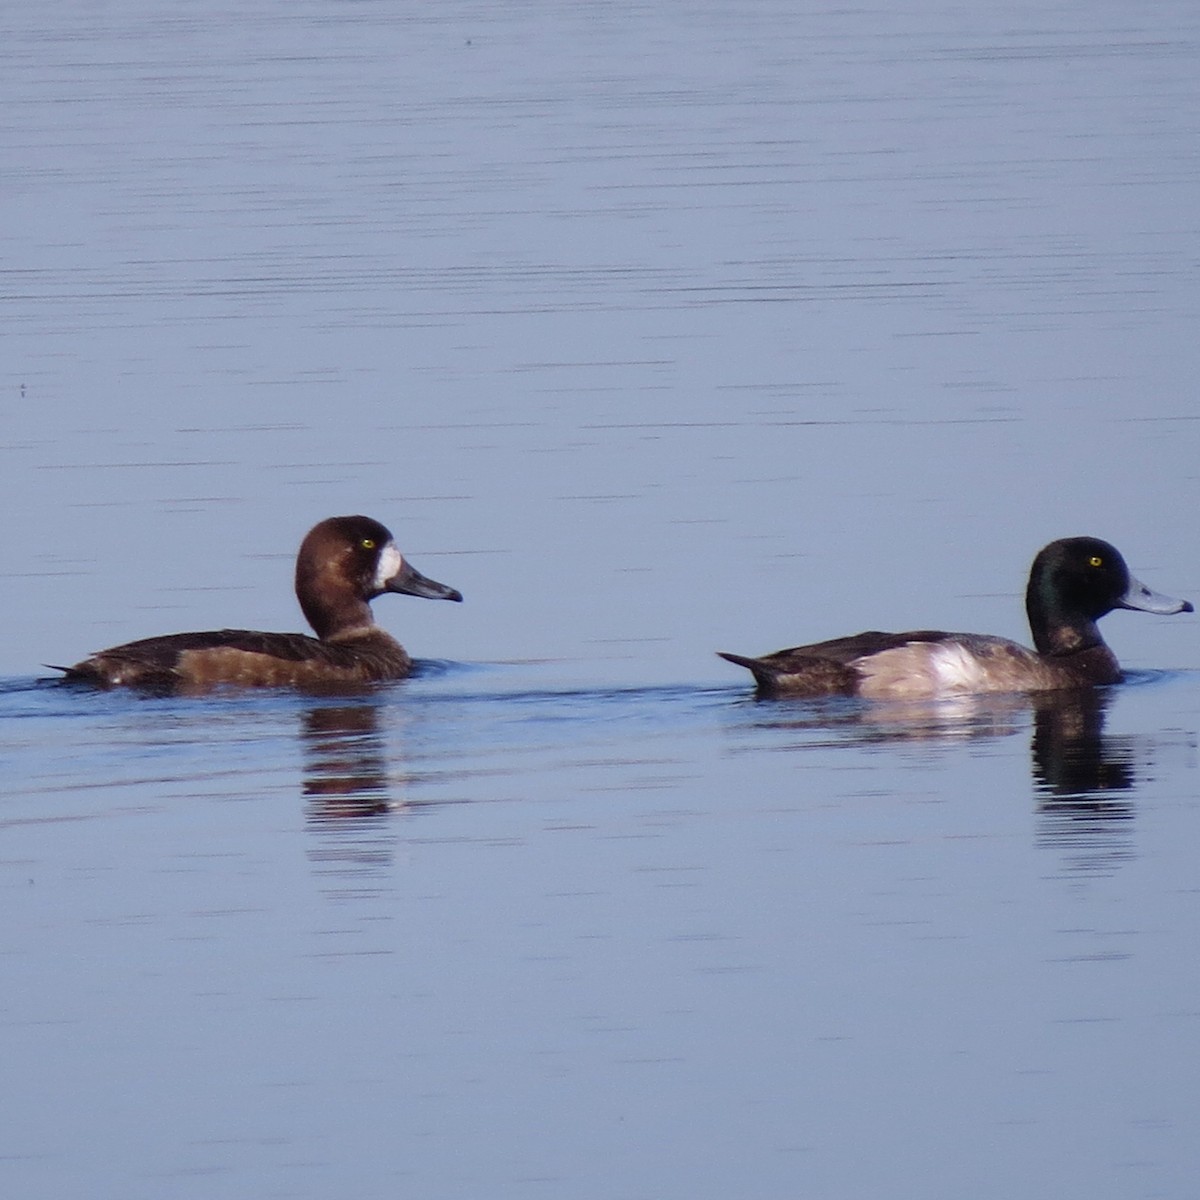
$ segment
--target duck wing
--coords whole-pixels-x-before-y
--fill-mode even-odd
[[[954,637],[942,630],[917,630],[899,633],[864,631],[854,635],[786,649],[760,657],[747,657],[718,651],[720,657],[751,670],[761,695],[783,694],[809,696],[852,694],[858,690],[862,678],[859,666],[862,660],[916,643],[935,643]]]
[[[127,643],[101,651],[70,667],[63,668],[66,682],[80,682],[102,687],[125,685],[150,688],[175,686],[181,679],[180,665],[186,653],[222,650],[262,656],[288,662],[301,662],[328,658],[336,661],[339,652],[304,634],[225,629],[159,636]]]

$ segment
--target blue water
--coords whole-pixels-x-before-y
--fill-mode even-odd
[[[64,1],[1,12],[0,124],[7,166],[0,237],[0,501],[5,509],[0,652],[0,964],[0,1189],[19,1197],[293,1197],[898,1198],[1192,1198],[1200,1171],[1196,844],[1200,674],[1196,618],[1114,613],[1101,626],[1130,677],[1089,697],[995,697],[924,704],[754,701],[747,676],[713,651],[758,653],[867,628],[961,628],[1027,640],[1021,600],[1032,554],[1049,539],[1088,532],[1115,542],[1150,587],[1199,601],[1196,290],[1200,14],[1189,4],[915,2],[879,10],[776,4],[437,5],[255,1],[232,8]],[[464,591],[461,607],[383,596],[375,612],[425,666],[417,678],[356,696],[141,697],[52,686],[46,667],[131,638],[194,628],[301,628],[290,584],[295,546],[317,519],[356,511],[382,519],[420,570]]]
[[[1182,948],[1193,926],[1197,681],[1191,674],[1148,673],[1087,703],[1061,698],[888,706],[848,702],[756,704],[735,688],[530,689],[501,669],[449,669],[365,697],[316,700],[278,694],[179,701],[18,686],[5,693],[6,1058],[9,1072],[5,1169],[26,1194],[327,1194],[331,1191],[602,1195],[923,1193],[1005,1195],[1036,1184],[1077,1193],[1186,1195],[1195,1162],[1192,1104],[1195,967]]]

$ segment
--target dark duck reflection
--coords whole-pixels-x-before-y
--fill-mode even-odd
[[[1044,694],[1034,698],[1034,725],[1032,737],[1033,780],[1038,792],[1051,798],[1068,799],[1101,793],[1130,791],[1137,781],[1135,766],[1137,747],[1134,737],[1108,736],[1104,733],[1106,711],[1113,696],[1107,689],[1081,689],[1074,691]]]
[[[1084,687],[1023,694],[961,696],[943,700],[866,702],[843,698],[804,699],[790,704],[748,705],[753,727],[771,731],[774,745],[781,731],[795,735],[794,748],[852,744],[930,746],[993,741],[1030,731],[1030,773],[1037,818],[1037,841],[1066,855],[1068,868],[1078,871],[1107,871],[1131,857],[1136,791],[1150,775],[1161,746],[1140,735],[1115,735],[1104,732],[1107,709],[1117,692],[1112,688]]]
[[[1106,710],[1113,696],[1109,689],[1086,689],[1037,696],[1031,747],[1033,778],[1037,801],[1039,843],[1066,853],[1071,869],[1093,872],[1110,870],[1133,856],[1134,795],[1141,778],[1146,775],[1153,746],[1132,735],[1106,735],[1104,729]],[[1139,775],[1139,759],[1143,760],[1143,769]]]

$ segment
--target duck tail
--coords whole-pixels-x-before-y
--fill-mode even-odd
[[[748,669],[753,675],[760,692],[764,694],[773,694],[776,689],[775,677],[771,667],[760,659],[723,652],[717,652],[718,656],[730,662]]]
[[[717,652],[718,656],[730,662],[748,669],[753,672],[757,669],[761,669],[761,663],[757,659],[726,652]]]

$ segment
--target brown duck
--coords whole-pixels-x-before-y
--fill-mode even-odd
[[[459,591],[425,577],[407,563],[385,526],[366,516],[342,516],[321,521],[304,537],[296,560],[295,589],[302,611],[317,635],[234,630],[181,633],[140,640],[101,651],[64,671],[66,680],[106,688],[125,686],[155,690],[204,690],[215,687],[333,687],[401,679],[410,674],[413,661],[397,640],[375,624],[369,601],[389,591],[434,599],[462,601]]]

